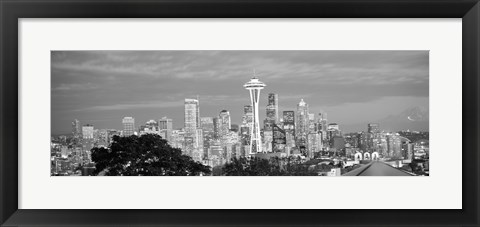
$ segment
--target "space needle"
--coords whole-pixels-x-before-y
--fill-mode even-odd
[[[250,132],[251,137],[250,142],[250,154],[254,154],[263,152],[262,151],[260,131],[259,116],[258,107],[260,92],[266,85],[257,78],[254,71],[254,75],[251,80],[244,85],[245,89],[249,90],[252,108],[253,122]]]

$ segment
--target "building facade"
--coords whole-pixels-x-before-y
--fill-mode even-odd
[[[135,121],[133,117],[124,117],[122,121],[123,127],[123,136],[129,136],[134,135],[135,131]]]

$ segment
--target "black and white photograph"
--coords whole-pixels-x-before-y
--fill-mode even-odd
[[[53,50],[51,54],[51,107],[50,176],[429,176],[429,51],[387,50],[172,50],[133,51],[107,50]]]

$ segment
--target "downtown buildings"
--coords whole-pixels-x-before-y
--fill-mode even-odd
[[[260,91],[267,85],[254,77],[243,86],[249,93],[245,100],[241,121],[237,128],[232,120],[231,110],[225,109],[219,109],[214,116],[200,116],[200,105],[199,97],[193,98],[184,98],[183,103],[183,127],[174,129],[172,119],[165,117],[156,120],[150,119],[136,129],[134,117],[124,117],[121,122],[123,130],[105,129],[95,129],[93,125],[81,125],[78,119],[72,121],[72,137],[76,139],[69,145],[64,138],[52,144],[52,167],[52,173],[59,174],[70,173],[80,166],[87,166],[91,164],[90,149],[95,146],[108,146],[113,136],[126,136],[150,134],[158,134],[172,146],[181,150],[184,155],[188,155],[194,160],[213,167],[222,165],[237,157],[260,157],[264,158],[293,156],[306,160],[325,158],[356,159],[366,159],[381,158],[385,159],[400,158],[413,159],[417,157],[428,157],[428,140],[421,143],[416,143],[397,133],[381,131],[380,124],[370,123],[366,127],[367,131],[343,134],[341,126],[333,121],[329,123],[325,112],[313,113],[307,99],[300,99],[296,105],[281,112],[279,108],[282,97],[278,94],[271,92],[264,96],[260,96]],[[265,119],[260,119],[260,112],[265,113]],[[262,100],[267,105],[260,105]]]

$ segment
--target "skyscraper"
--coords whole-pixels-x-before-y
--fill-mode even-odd
[[[203,156],[203,134],[200,128],[199,103],[198,99],[185,99],[185,113],[184,117],[185,135],[185,143],[184,145],[185,149],[185,153],[193,158],[197,161]]]
[[[291,149],[291,148],[295,147],[295,112],[293,111],[283,111],[283,128],[285,132],[286,140],[286,146],[287,150]]]
[[[378,133],[380,132],[379,128],[379,124],[375,123],[369,123],[368,126],[368,132],[371,133]]]
[[[185,131],[186,133],[192,135],[195,133],[199,125],[199,119],[197,115],[199,114],[199,101],[196,99],[185,99],[185,103],[184,101],[185,107],[184,123]]]
[[[82,132],[81,129],[80,121],[76,119],[75,118],[72,122],[72,133],[73,137],[78,138],[80,137]]]
[[[294,111],[283,111],[283,128],[284,130],[294,132],[295,130],[295,115]]]
[[[212,117],[201,117],[201,128],[203,131],[203,158],[207,158],[210,157],[209,152],[210,145],[214,138],[214,132],[215,130],[214,121]]]
[[[322,139],[323,141],[327,140],[327,113],[323,112],[322,112],[318,114],[318,131],[320,131],[322,135]]]
[[[201,127],[204,131],[205,132],[213,132],[214,130],[214,122],[213,117],[201,117],[201,123],[202,127]]]
[[[135,121],[133,117],[124,117],[122,121],[124,128],[123,132],[123,136],[129,136],[134,135],[135,129]]]
[[[257,153],[262,152],[261,140],[260,131],[259,118],[258,105],[260,96],[260,92],[266,85],[254,76],[251,80],[244,85],[244,88],[248,90],[250,94],[251,103],[252,107],[252,115],[253,119],[252,124],[251,134],[250,153],[253,154]]]
[[[297,146],[306,146],[307,139],[307,135],[309,123],[309,113],[308,104],[304,102],[303,98],[301,100],[297,106],[296,123],[295,121],[296,129],[295,131],[296,135],[296,140]]]
[[[87,124],[82,127],[82,131],[83,139],[93,139],[94,137],[94,129],[93,125],[91,125]]]
[[[159,130],[164,136],[164,140],[165,139],[170,142],[172,138],[173,123],[172,119],[170,119],[166,117],[162,117],[162,118],[158,120],[158,124]]]
[[[249,146],[250,145],[251,133],[252,126],[253,122],[253,113],[252,106],[250,105],[245,105],[244,108],[244,114],[242,118],[242,124],[240,128],[240,132],[242,144],[244,145],[242,148],[243,151],[244,149],[244,147],[248,145]]]
[[[229,111],[225,110],[222,110],[219,115],[219,134],[220,138],[222,138],[226,136],[229,132],[231,128],[231,119]]]
[[[264,122],[264,130],[269,131],[273,130],[272,129],[273,124],[277,124],[278,120],[278,94],[270,93],[268,95],[268,103],[266,109],[266,118]]]
[[[213,118],[214,134],[214,138],[217,139],[220,137],[220,122],[219,117],[215,117]]]
[[[251,125],[253,121],[253,114],[252,105],[244,105],[244,114],[242,118],[242,124],[248,126],[246,125],[251,126]]]

